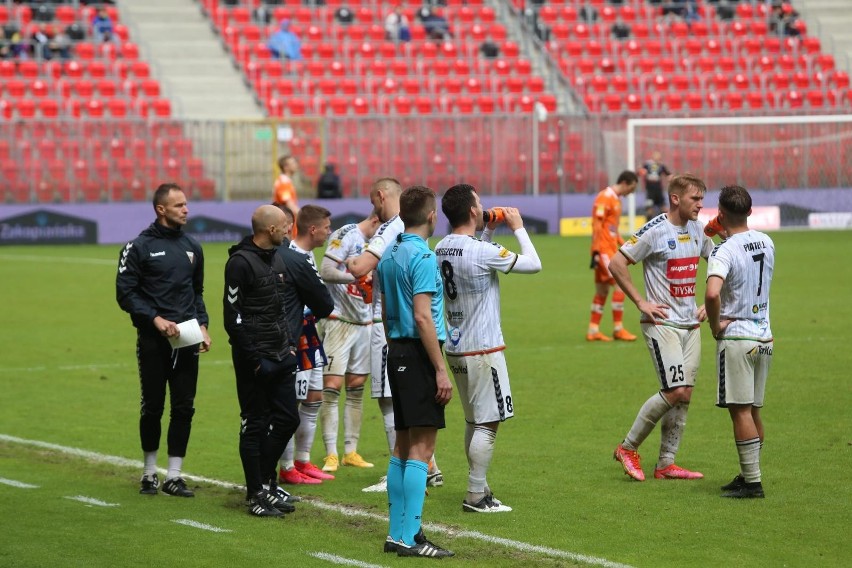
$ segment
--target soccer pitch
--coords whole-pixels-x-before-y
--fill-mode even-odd
[[[767,499],[742,502],[720,499],[718,489],[735,475],[738,465],[727,412],[715,408],[714,344],[705,326],[701,367],[678,463],[706,474],[700,481],[655,480],[651,474],[660,440],[656,430],[640,449],[648,481],[631,482],[611,456],[641,406],[657,384],[643,343],[587,344],[584,338],[593,291],[587,239],[534,236],[544,266],[541,274],[502,276],[503,323],[516,417],[501,427],[488,484],[514,512],[479,516],[461,512],[467,477],[460,403],[452,400],[436,454],[447,483],[429,491],[424,512],[427,536],[457,553],[443,562],[460,566],[848,566],[852,494],[849,475],[852,429],[847,325],[852,319],[846,291],[852,271],[844,256],[852,244],[851,232],[785,232],[772,234],[778,251],[772,301],[772,325],[776,341],[764,412],[766,440],[761,464]],[[228,245],[205,245],[207,306],[211,316],[212,352],[202,355],[195,419],[184,471],[213,481],[194,481],[195,499],[137,495],[141,454],[138,437],[139,389],[136,371],[134,329],[115,301],[114,280],[120,246],[0,247],[0,295],[5,301],[0,342],[0,518],[4,518],[0,566],[253,566],[260,562],[306,566],[394,566],[428,562],[402,559],[380,552],[386,529],[386,497],[359,491],[383,474],[388,460],[380,414],[374,401],[366,400],[359,453],[377,465],[372,471],[342,467],[334,481],[291,489],[305,499],[285,520],[250,518],[242,504],[242,475],[237,448],[239,415],[227,337],[221,325],[222,275]],[[629,302],[624,319],[629,330],[639,333],[637,310]],[[313,446],[313,462],[321,462],[324,451],[320,433]],[[612,330],[608,305],[601,330]],[[701,298],[706,264],[701,264],[698,292]],[[512,237],[499,241],[517,251]],[[641,281],[640,268],[633,267],[634,280]],[[159,466],[165,466],[165,439]]]

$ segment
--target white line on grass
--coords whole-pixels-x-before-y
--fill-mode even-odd
[[[65,499],[77,501],[91,506],[110,507],[117,507],[121,505],[114,503],[110,503],[93,498],[80,495],[76,496],[66,496]]]
[[[343,557],[328,553],[322,552],[310,552],[309,555],[316,558],[340,565],[355,566],[361,568],[385,568],[384,566],[360,561]]]
[[[172,522],[212,532],[219,533],[226,533],[233,531],[230,529],[225,529],[202,523],[188,519],[178,519],[176,520],[172,520]]]
[[[458,538],[468,538],[499,545],[520,551],[538,553],[543,555],[575,561],[606,568],[631,568],[631,566],[601,558],[489,535],[475,531],[459,530],[433,523],[424,523],[424,530],[442,533]],[[103,454],[41,441],[24,439],[0,433],[0,441],[20,444],[47,449],[84,458],[94,462],[106,463],[122,467],[141,469],[144,465],[141,461]],[[317,499],[302,502],[324,510],[335,512],[342,515],[367,518],[386,523],[388,517],[349,506],[330,504]],[[236,483],[192,475],[184,474],[184,478],[220,487],[244,490],[244,487]],[[166,470],[160,469],[161,474],[166,475]]]
[[[112,266],[118,266],[118,260],[113,260],[93,258],[62,257],[48,256],[28,255],[0,254],[0,259],[5,260],[30,261],[35,262],[65,263],[82,264],[107,265]]]
[[[38,488],[39,486],[26,483],[14,480],[4,478],[0,478],[0,484],[3,484],[18,488],[27,489],[31,489]]]

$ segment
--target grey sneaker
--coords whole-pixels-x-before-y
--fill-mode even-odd
[[[159,483],[158,477],[156,473],[155,473],[150,476],[143,475],[141,479],[140,485],[140,489],[139,493],[147,495],[155,495],[158,493]]]

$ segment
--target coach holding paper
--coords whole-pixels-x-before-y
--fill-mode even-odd
[[[130,315],[132,323],[137,329],[137,356],[141,387],[141,413],[139,426],[144,463],[140,494],[156,494],[158,490],[157,457],[161,434],[161,419],[164,409],[167,384],[170,397],[170,418],[167,437],[168,449],[168,470],[163,487],[164,492],[173,496],[194,497],[180,476],[191,430],[198,373],[198,354],[209,350],[211,341],[207,332],[208,317],[203,298],[204,259],[200,244],[182,231],[188,216],[187,200],[179,185],[162,183],[155,192],[153,199],[156,220],[123,248],[120,256],[116,284],[116,295],[119,306]],[[168,339],[180,336],[177,324],[193,319],[198,321],[203,339],[200,344],[173,350]]]

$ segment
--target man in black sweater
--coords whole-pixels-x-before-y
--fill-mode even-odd
[[[252,235],[231,248],[225,268],[224,325],[229,337],[241,411],[240,454],[245,475],[250,514],[263,517],[280,515],[295,509],[287,500],[287,494],[277,488],[276,463],[299,424],[295,384],[296,366],[296,342],[301,332],[304,305],[308,306],[318,318],[327,317],[335,306],[326,287],[308,258],[286,247],[287,217],[278,207],[263,204],[252,215]]]
[[[163,487],[164,492],[173,496],[194,497],[181,476],[182,463],[186,453],[193,415],[198,373],[198,353],[209,351],[211,341],[207,333],[208,317],[203,298],[203,278],[204,260],[200,243],[180,230],[186,224],[188,212],[186,196],[177,184],[161,184],[155,192],[153,202],[156,220],[123,248],[120,256],[116,281],[116,295],[119,306],[130,315],[133,324],[137,329],[137,357],[141,388],[141,413],[139,428],[144,459],[144,466],[140,494],[154,494],[158,493],[157,459],[167,384],[169,388],[171,413],[168,431],[168,471]],[[168,340],[180,337],[178,324],[196,318],[204,338],[200,344],[173,349]]]

